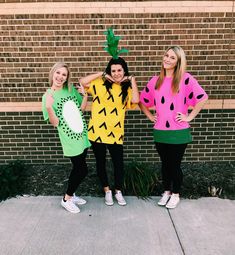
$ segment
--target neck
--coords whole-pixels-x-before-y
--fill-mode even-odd
[[[51,88],[53,91],[57,91],[62,89],[64,87],[58,87],[54,85],[53,84]]]
[[[168,77],[173,77],[174,71],[175,70],[165,70],[165,76]]]

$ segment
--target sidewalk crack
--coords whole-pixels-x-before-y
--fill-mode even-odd
[[[176,228],[176,227],[170,213],[170,211],[168,208],[167,210],[171,221],[176,235],[181,248],[183,255],[187,255],[186,254],[184,250],[183,244],[182,244],[177,231]]]

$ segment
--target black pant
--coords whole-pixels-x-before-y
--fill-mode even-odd
[[[79,155],[72,157],[70,157],[73,167],[69,177],[68,184],[68,186],[66,194],[67,194],[70,196],[72,196],[74,192],[75,192],[79,185],[83,180],[86,176],[88,172],[88,170],[86,162],[87,149],[85,149],[83,153]]]
[[[96,166],[97,174],[100,180],[102,187],[106,187],[109,186],[108,178],[106,168],[106,149],[108,149],[111,157],[114,169],[114,179],[115,189],[120,190],[122,189],[123,183],[124,174],[123,153],[123,146],[120,144],[108,144],[92,142],[91,140],[92,147],[96,160]]]
[[[155,143],[157,151],[160,157],[162,164],[162,175],[164,190],[167,191],[171,191],[174,193],[179,193],[182,184],[183,178],[183,174],[181,168],[181,162],[187,146],[187,144],[173,144]]]

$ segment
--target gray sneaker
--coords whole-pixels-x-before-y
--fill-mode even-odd
[[[177,208],[175,207],[179,204],[180,200],[179,195],[172,194],[170,199],[166,205],[166,208],[171,209]]]
[[[75,195],[75,194],[74,192],[72,199],[73,203],[79,205],[83,205],[87,203],[87,201],[80,197]]]
[[[115,195],[115,197],[119,205],[123,206],[127,204],[123,196],[121,191],[117,191]]]
[[[171,196],[171,195],[165,192],[164,192],[161,198],[158,203],[158,205],[163,206],[165,206],[169,200]]]
[[[112,191],[110,190],[106,192],[105,193],[105,204],[109,206],[112,206],[114,204],[112,196]]]
[[[61,204],[61,206],[65,208],[66,210],[72,213],[79,213],[80,211],[80,209],[73,203],[72,199],[68,199],[67,201],[64,201],[62,197]]]

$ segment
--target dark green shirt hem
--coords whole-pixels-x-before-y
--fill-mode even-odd
[[[186,129],[176,130],[158,130],[154,129],[153,133],[155,142],[171,144],[183,144],[192,142],[192,139],[190,127]]]

